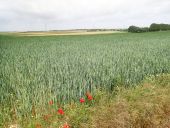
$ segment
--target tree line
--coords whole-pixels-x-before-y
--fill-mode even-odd
[[[146,32],[159,31],[163,31],[170,30],[170,24],[159,24],[153,23],[149,26],[151,27],[139,27],[132,25],[133,26],[129,26],[128,31],[129,32],[137,33]]]

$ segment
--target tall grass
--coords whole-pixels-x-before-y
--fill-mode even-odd
[[[170,73],[170,32],[156,32],[154,33],[132,34],[127,33],[121,34],[104,35],[82,36],[62,36],[40,37],[18,37],[0,36],[0,108],[1,116],[3,116],[3,120],[12,120],[16,117],[19,118],[28,117],[33,105],[44,107],[51,99],[60,104],[75,101],[83,95],[86,91],[95,92],[95,90],[99,88],[113,91],[115,86],[123,85],[128,86],[134,86],[147,76],[162,73]]]

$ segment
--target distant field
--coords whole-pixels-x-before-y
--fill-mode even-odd
[[[76,101],[88,91],[93,93],[98,89],[104,89],[109,91],[113,91],[115,87],[120,86],[126,86],[124,87],[134,86],[140,82],[146,77],[151,75],[155,75],[163,73],[170,73],[170,32],[154,32],[152,33],[142,33],[136,34],[128,33],[124,33],[93,35],[88,35],[80,36],[82,35],[72,36],[68,34],[70,36],[38,36],[44,33],[39,33],[37,37],[13,36],[0,36],[0,103],[0,107],[6,109],[0,109],[1,113],[9,112],[10,106],[15,105],[15,112],[16,110],[19,117],[31,111],[32,104],[39,106],[45,106],[50,98],[60,103],[64,103]],[[31,36],[35,34],[27,34]]]
[[[106,34],[121,33],[125,33],[122,31],[93,31],[89,32],[91,31],[79,30],[80,31],[73,30],[75,31],[57,31],[41,32],[12,32],[0,33],[2,35],[9,35],[24,36],[51,36],[56,35],[54,36],[61,35],[91,35],[102,34]]]

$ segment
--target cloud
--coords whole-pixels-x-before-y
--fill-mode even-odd
[[[16,30],[20,31],[31,30],[44,30],[45,26],[49,29],[61,29],[84,28],[120,28],[127,27],[132,24],[142,26],[147,26],[153,22],[157,22],[170,23],[170,1],[168,0],[118,0],[59,0],[14,0],[16,1],[10,0],[0,0],[0,31],[12,31]]]

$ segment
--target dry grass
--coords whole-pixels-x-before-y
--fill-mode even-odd
[[[94,123],[92,127],[99,128],[170,128],[170,76],[165,75],[164,77],[160,76],[155,79],[154,82],[145,82],[140,86],[139,86],[134,89],[129,89],[127,90],[123,89],[119,92],[114,101],[106,103],[102,103],[105,104],[101,106],[101,105],[95,108],[96,110],[94,118],[93,116],[93,121]]]

